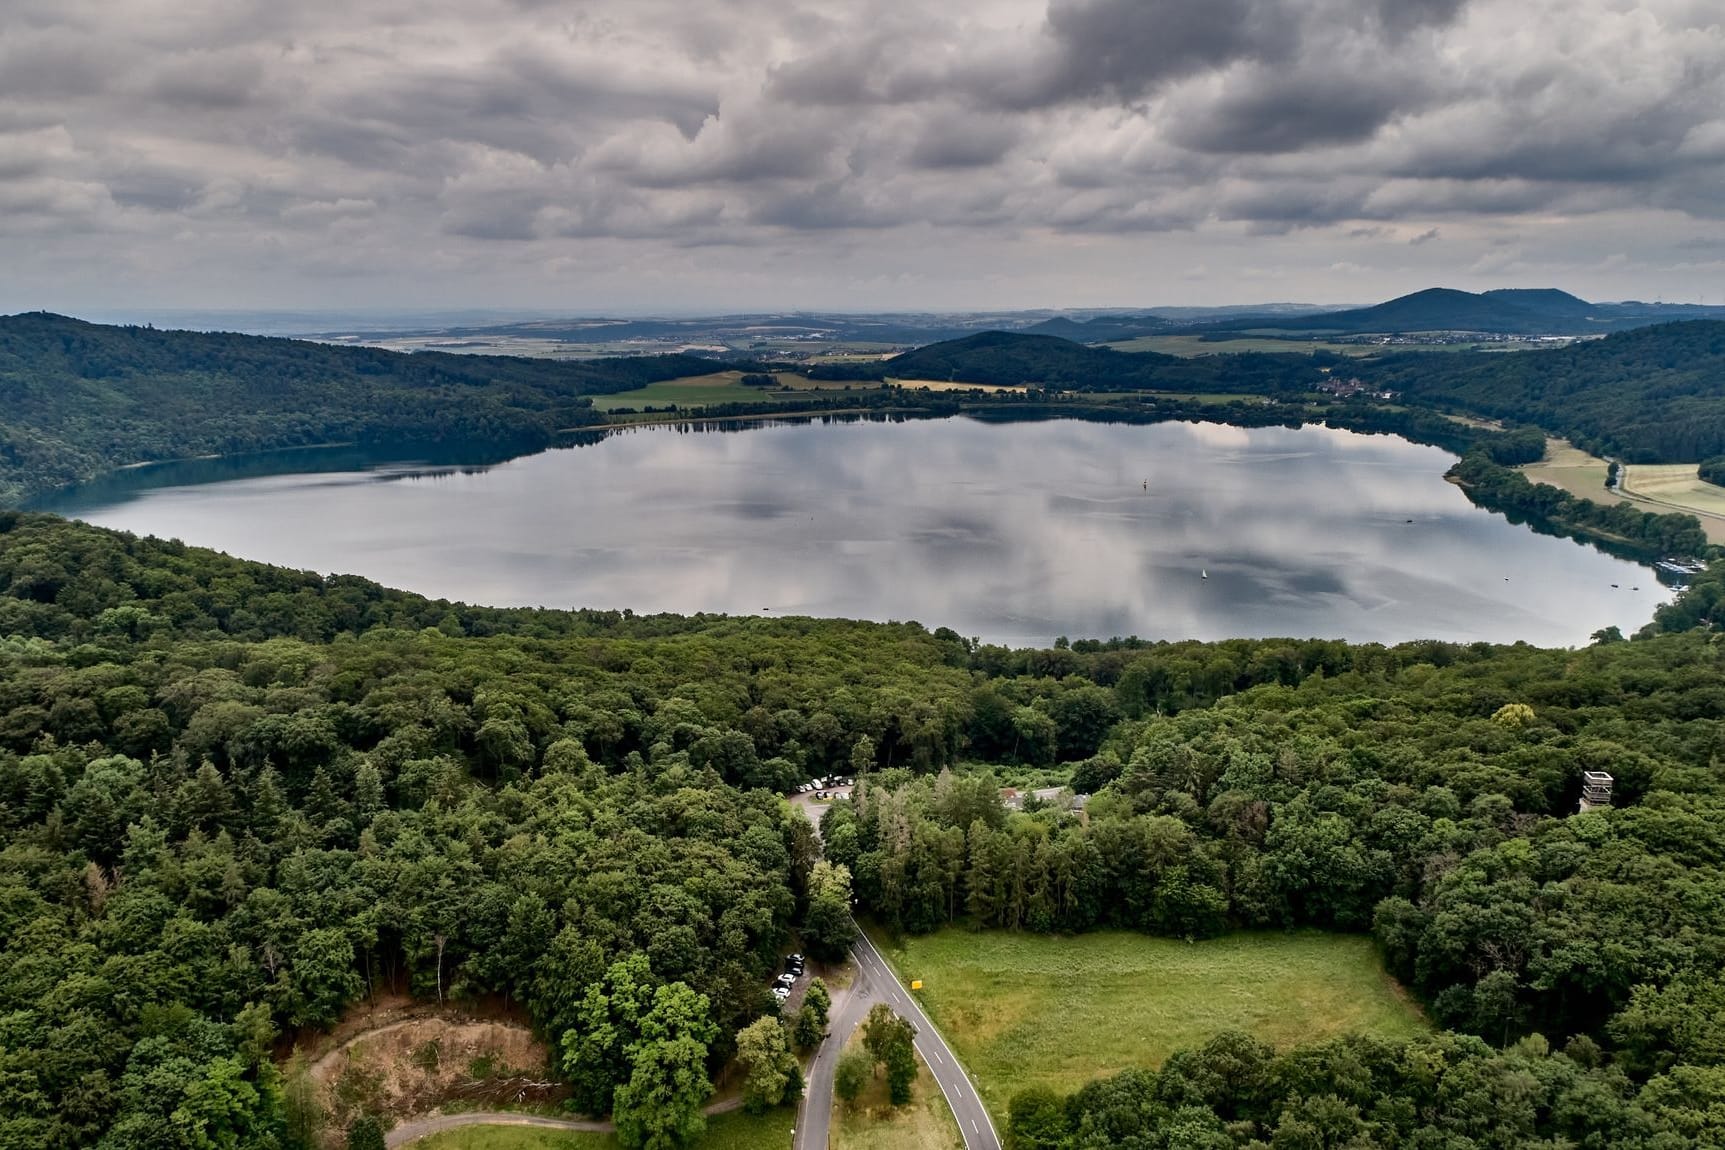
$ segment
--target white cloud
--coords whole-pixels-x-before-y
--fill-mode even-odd
[[[535,0],[298,0],[13,0],[0,64],[0,307],[245,303],[258,306],[338,301],[603,307],[936,306],[1178,302],[1253,297],[1267,267],[1280,294],[1354,300],[1439,282],[1491,287],[1494,277],[1568,273],[1561,286],[1596,295],[1681,295],[1711,288],[1711,269],[1670,255],[1692,240],[1725,240],[1725,27],[1703,0],[1164,0],[954,0],[935,15],[913,1],[595,0],[578,8]]]

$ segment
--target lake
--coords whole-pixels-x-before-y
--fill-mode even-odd
[[[479,469],[368,462],[352,451],[324,471],[246,474],[211,482],[183,482],[187,472],[134,473],[135,491],[96,488],[52,508],[104,526],[168,537],[290,567],[355,574],[433,596],[487,604],[916,620],[996,643],[1045,645],[1057,636],[1175,638],[1319,636],[1388,643],[1420,638],[1576,645],[1609,624],[1632,632],[1670,595],[1650,570],[1477,508],[1441,477],[1454,458],[1437,448],[1320,427],[1246,429],[1207,423],[1116,425],[1069,420],[992,424],[957,418],[910,422],[825,421],[772,424],[721,432],[657,426],[617,432],[592,445],[554,450]]]

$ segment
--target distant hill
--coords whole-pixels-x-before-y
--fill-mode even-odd
[[[1056,336],[1081,343],[1100,343],[1126,340],[1163,332],[1177,326],[1170,321],[1153,316],[1100,316],[1084,321],[1061,317],[1046,320],[1023,329],[1026,333]]]
[[[1013,332],[987,332],[920,348],[873,366],[879,377],[964,382],[1001,386],[1036,385],[1079,391],[1164,390],[1266,392],[1311,387],[1322,375],[1309,355],[1224,355],[1188,358],[1145,352],[1134,353],[1088,346],[1055,336]]]
[[[1488,417],[1529,422],[1630,462],[1696,462],[1725,452],[1725,321],[1688,321],[1640,328],[1557,349],[1524,352],[1441,355],[1406,353],[1359,366],[1360,373],[1414,401],[1447,406]]]
[[[1433,287],[1368,307],[1304,315],[1242,318],[1191,327],[1193,331],[1214,333],[1250,331],[1348,335],[1414,333],[1454,331],[1509,335],[1596,335],[1682,319],[1703,318],[1725,319],[1725,308],[1640,303],[1592,303],[1556,289],[1500,289],[1479,293]]]
[[[711,370],[711,361],[685,355],[577,362],[399,352],[264,337],[103,326],[43,312],[0,317],[0,504],[10,503],[129,464],[145,461],[335,443],[426,444],[460,441],[531,449],[549,443],[557,430],[599,421],[585,396],[632,389],[646,383]]]
[[[1539,427],[1631,461],[1696,461],[1725,453],[1725,321],[1691,321],[1640,328],[1559,348],[1523,352],[1409,353],[1327,363],[1401,394],[1412,404],[1460,411]],[[866,367],[874,378],[924,379],[1010,386],[1028,384],[1091,392],[1147,390],[1271,394],[1308,390],[1323,378],[1324,358],[1305,355],[1219,355],[1190,358],[1090,347],[1052,336],[991,331],[933,345]],[[1549,296],[1538,302],[1549,309],[1575,306]]]
[[[1202,324],[1240,324],[1255,320],[1283,321],[1325,312],[1325,308],[1309,305],[1274,303],[1218,307],[1157,307],[1135,312],[1078,319],[1059,316],[1013,330],[1034,334],[1052,335],[1087,344],[1111,343],[1167,333]]]

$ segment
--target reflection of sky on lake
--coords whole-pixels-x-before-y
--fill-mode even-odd
[[[1631,631],[1668,595],[1648,571],[1569,541],[1539,535],[1477,508],[1441,477],[1451,458],[1435,448],[1316,427],[1243,429],[1210,424],[1110,425],[1063,421],[993,425],[948,420],[895,423],[792,424],[721,434],[658,428],[621,432],[594,446],[547,452],[485,470],[380,471],[276,476],[161,489],[76,513],[90,521],[298,567],[353,573],[429,595],[498,604],[916,619],[994,641],[1044,644],[1057,635],[1177,637],[1316,635],[1391,642],[1420,637],[1575,644],[1609,623]]]

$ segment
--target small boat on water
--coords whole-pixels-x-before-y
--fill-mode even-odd
[[[1201,579],[1205,580],[1209,579],[1208,578],[1207,570],[1201,569]]]

